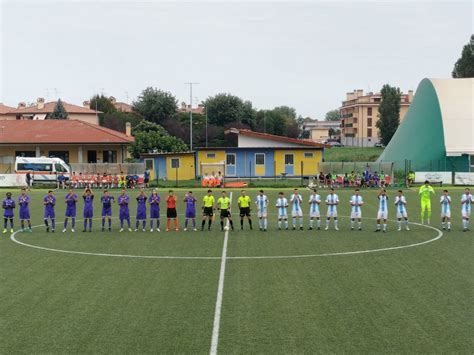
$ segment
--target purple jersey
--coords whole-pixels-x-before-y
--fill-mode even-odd
[[[129,203],[130,199],[128,195],[120,195],[118,198],[118,203],[120,207],[119,216],[120,220],[121,219],[129,218]]]
[[[73,193],[69,193],[65,196],[66,208],[65,217],[76,217],[76,206],[78,197],[77,194]]]
[[[161,196],[152,194],[149,199],[150,207],[150,218],[154,219],[160,217],[160,197]]]
[[[2,203],[2,208],[4,209],[4,213],[3,216],[7,218],[11,218],[14,217],[14,211],[13,213],[15,206],[15,201],[11,198],[5,198]]]
[[[44,209],[44,219],[50,218],[53,219],[55,218],[55,211],[54,207],[56,203],[56,197],[52,195],[47,195],[43,197]]]
[[[22,220],[29,220],[30,218],[29,206],[30,198],[29,196],[25,194],[21,194],[18,198],[18,205],[20,206],[19,211],[19,219]]]
[[[109,218],[112,214],[112,202],[114,201],[114,197],[109,195],[108,196],[104,195],[101,197],[102,207],[102,217],[109,216]]]
[[[196,210],[195,206],[196,202],[196,198],[193,196],[186,196],[185,199],[186,210],[185,215],[186,218],[195,218],[196,214]]]
[[[92,195],[84,195],[83,197],[84,201],[83,218],[92,218],[93,216],[93,202],[94,196]]]
[[[145,220],[146,218],[146,206],[147,196],[143,195],[139,195],[136,197],[137,203],[137,208],[136,219],[139,220]]]

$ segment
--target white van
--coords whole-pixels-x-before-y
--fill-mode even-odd
[[[55,183],[57,180],[57,176],[62,172],[68,181],[70,178],[70,168],[63,160],[59,158],[37,157],[16,157],[15,162],[15,173],[20,174],[25,174],[29,171],[32,175],[34,182],[40,182]]]

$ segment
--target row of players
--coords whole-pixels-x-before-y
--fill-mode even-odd
[[[231,201],[224,190],[216,201],[210,189],[203,198],[201,231],[205,229],[206,221],[210,230],[215,210],[220,211],[220,222],[222,231],[227,220],[234,230],[231,214]],[[288,208],[291,203],[292,228],[296,230],[299,219],[299,228],[303,230],[303,198],[296,187],[288,202],[284,193],[280,192],[275,204],[278,214],[278,229],[288,229]],[[139,229],[141,221],[142,230],[146,231],[147,209],[147,200],[150,207],[150,231],[153,232],[156,222],[156,231],[160,231],[160,205],[161,199],[155,188],[149,197],[142,188],[136,197],[137,203],[135,231]],[[50,231],[49,221],[51,223],[51,231],[55,232],[55,213],[56,197],[51,189],[43,199],[44,211],[44,220],[46,231]],[[350,199],[351,211],[351,229],[353,230],[357,221],[357,230],[362,230],[362,208],[364,201],[358,188]],[[321,214],[320,210],[321,198],[316,189],[311,194],[308,201],[310,209],[309,214],[309,229],[313,230],[315,220],[317,229],[321,229]],[[63,232],[66,232],[69,218],[71,219],[71,231],[74,232],[76,213],[76,206],[79,198],[72,187],[65,197],[66,208]],[[338,231],[338,213],[339,197],[332,188],[325,201],[327,206],[326,223],[325,230],[329,229],[330,220],[333,219],[334,227]],[[382,189],[378,194],[379,206],[377,216],[377,225],[376,232],[387,230],[388,208],[388,196],[386,190]],[[84,203],[83,211],[84,225],[83,231],[91,232],[92,228],[94,194],[91,189],[86,189],[82,196]],[[30,199],[25,188],[22,190],[18,200],[21,230],[25,232],[25,221],[28,226],[27,230],[31,232],[31,221],[29,207]],[[401,231],[403,221],[405,229],[409,230],[408,223],[407,202],[402,190],[399,190],[394,202],[398,223],[398,231]],[[130,213],[129,208],[130,198],[124,188],[117,199],[119,207],[120,232],[124,231],[124,222],[127,222],[128,230],[131,231]],[[263,190],[260,190],[255,201],[260,230],[266,231],[269,201]],[[102,228],[103,232],[108,221],[108,230],[111,231],[112,205],[116,199],[106,189],[100,199],[102,204]],[[185,232],[191,220],[192,227],[196,232],[196,206],[197,200],[190,190],[184,197],[185,208]],[[7,192],[2,204],[4,211],[4,228],[3,233],[7,233],[8,222],[10,222],[11,233],[14,229],[14,211],[16,204],[11,192]],[[171,222],[174,221],[174,230],[179,231],[176,206],[178,197],[170,190],[166,198],[167,216],[166,232],[170,230]],[[237,202],[240,211],[240,225],[243,230],[244,218],[247,218],[251,230],[252,228],[251,209],[252,199],[242,190]],[[445,189],[440,199],[442,224],[443,229],[451,230],[451,198]],[[474,201],[468,187],[461,198],[461,205],[464,232],[469,230],[469,219],[472,205]]]

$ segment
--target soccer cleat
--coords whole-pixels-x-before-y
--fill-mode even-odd
[[[62,231],[64,234],[66,232],[66,228],[65,227]]]
[[[136,228],[135,227],[134,232],[137,232],[139,230]]]
[[[296,230],[296,227],[294,226],[291,228],[294,230]]]
[[[112,229],[111,228],[110,226],[108,229],[108,230],[110,233]]]
[[[410,229],[407,225],[406,227],[406,231],[410,231]]]
[[[281,226],[280,228],[279,226],[278,230],[282,230]]]
[[[325,229],[326,231],[329,230],[329,226],[326,226]]]
[[[335,230],[338,231],[339,231],[339,229],[336,225]]]
[[[396,230],[399,232],[402,230],[401,227]]]
[[[303,226],[300,226],[300,230],[304,230]]]
[[[46,227],[46,232],[49,232],[49,227]]]
[[[288,230],[288,227],[286,227],[285,230]]]
[[[147,230],[144,228],[143,227],[142,232],[145,232]]]
[[[158,228],[155,230],[158,232],[160,232],[160,229]]]
[[[52,230],[51,228],[51,232],[54,233],[55,231],[54,227]]]
[[[31,234],[32,232],[32,228],[29,228],[28,230]]]
[[[105,231],[104,227],[102,227],[101,230],[103,233]]]
[[[119,231],[119,232],[123,232],[124,229],[122,227]]]
[[[313,227],[309,227],[308,230],[313,230]]]
[[[380,232],[382,230],[379,229],[377,229],[373,232]]]
[[[185,228],[182,230],[186,232],[187,230],[187,228]]]
[[[385,233],[386,233],[386,232],[385,228],[382,232]]]
[[[359,227],[358,230],[361,231],[362,231],[362,227]]]
[[[127,229],[129,230],[127,231],[132,232],[132,229],[130,228]]]
[[[86,232],[86,229],[83,229],[82,232]]]
[[[354,227],[351,227],[351,230],[354,230]]]
[[[317,227],[317,230],[321,230],[321,227]]]
[[[175,231],[178,232],[179,230],[179,228],[176,228]]]
[[[3,234],[6,234],[7,233],[7,229],[6,228],[3,230]]]
[[[193,231],[198,231],[197,228],[193,228]]]
[[[250,230],[253,230],[253,226],[250,226]]]
[[[444,230],[446,230],[446,227],[444,226],[441,228]]]
[[[151,227],[150,232],[153,232],[153,228],[152,229]]]
[[[71,232],[74,233],[76,231],[73,229],[71,229]]]

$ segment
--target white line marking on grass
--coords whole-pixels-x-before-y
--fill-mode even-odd
[[[219,277],[215,309],[214,319],[210,351],[210,355],[216,355],[217,353],[219,334],[221,314],[223,295],[224,285],[225,271],[227,255],[227,247],[229,231],[229,221],[227,218],[226,225],[227,228],[224,235],[224,239]],[[232,192],[230,192],[230,199],[232,202]]]

